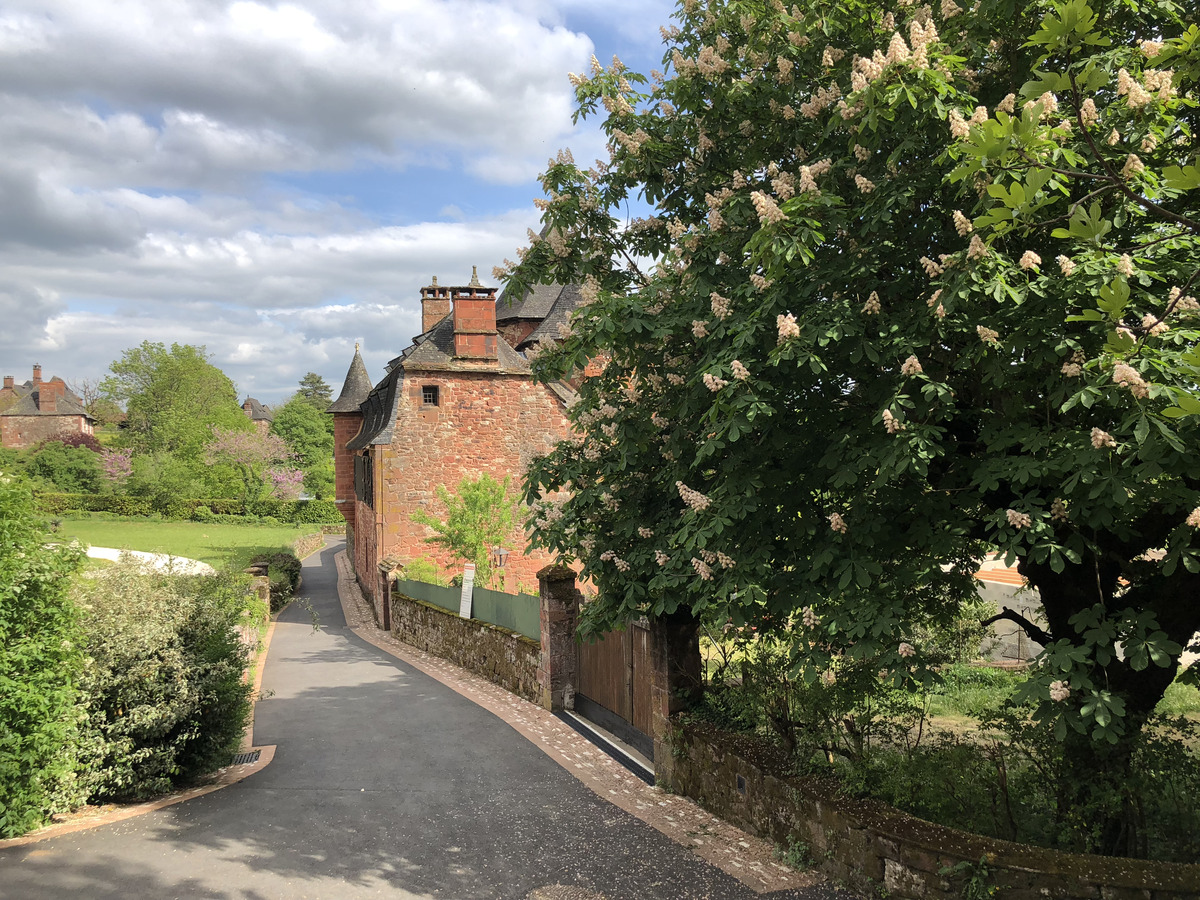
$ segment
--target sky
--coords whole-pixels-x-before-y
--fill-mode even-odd
[[[0,0],[0,342],[0,371],[24,382],[35,364],[69,382],[101,378],[123,351],[146,340],[202,345],[245,395],[277,405],[313,370],[338,392],[358,340],[373,382],[420,329],[419,290],[436,274],[442,284],[465,284],[475,264],[483,281],[539,227],[537,175],[564,146],[584,165],[603,153],[603,140],[592,122],[573,127],[569,72],[586,72],[593,53],[606,65],[615,53],[635,71],[661,66],[660,25],[667,24],[673,5],[665,0],[385,0],[266,2],[211,0]]]

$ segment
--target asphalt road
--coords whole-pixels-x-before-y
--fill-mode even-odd
[[[280,617],[271,646],[255,721],[255,744],[277,744],[275,759],[266,769],[230,787],[144,816],[0,852],[0,898],[336,898],[610,898],[748,898],[760,896],[830,900],[836,895],[823,888],[759,895],[589,790],[501,720],[438,682],[360,640],[347,629],[337,597],[334,557],[340,540],[305,562],[303,591],[320,618],[320,631],[313,631],[309,612],[296,602]],[[570,892],[543,890],[550,885],[572,886]]]

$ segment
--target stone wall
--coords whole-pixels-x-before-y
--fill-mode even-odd
[[[540,701],[537,674],[541,647],[539,643],[507,629],[472,619],[465,619],[433,605],[392,592],[392,633],[403,642],[431,654],[448,660],[532,702]]]
[[[873,801],[841,798],[834,784],[817,779],[783,777],[787,762],[778,752],[700,724],[675,725],[670,786],[722,818],[785,847],[801,842],[824,872],[867,893],[883,888],[889,897],[910,900],[955,900],[962,896],[965,874],[943,875],[939,871],[963,863],[974,867],[986,856],[990,884],[999,887],[998,896],[1010,900],[1200,900],[1200,866],[1088,856],[1035,848],[970,834],[926,822]]]
[[[304,535],[297,539],[293,543],[293,551],[298,558],[302,559],[323,547],[325,540],[324,533],[320,531],[312,534]]]
[[[10,448],[21,449],[31,447],[64,433],[92,433],[92,427],[82,415],[36,415],[26,416],[8,415],[0,417],[0,445]]]

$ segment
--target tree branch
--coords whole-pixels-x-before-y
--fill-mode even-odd
[[[1126,197],[1144,208],[1153,212],[1162,218],[1179,224],[1191,231],[1200,233],[1200,223],[1170,211],[1135,192],[1125,183],[1125,179],[1117,173],[1099,151],[1087,127],[1083,123],[1079,100],[1080,93],[1073,71],[1069,75],[1075,102],[1077,119],[1084,137],[1097,161],[1111,180]]]
[[[1029,638],[1041,645],[1045,646],[1052,642],[1052,636],[1047,632],[1020,614],[1007,607],[1003,607],[1002,612],[981,622],[981,627],[987,627],[1000,620],[1007,620],[1015,623],[1024,631]]]

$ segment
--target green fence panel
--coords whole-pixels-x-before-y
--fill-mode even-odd
[[[540,599],[536,596],[525,594],[509,594],[475,586],[473,594],[473,617],[508,629],[521,634],[536,641],[540,641]]]
[[[538,596],[526,594],[511,594],[487,589],[476,586],[473,591],[472,602],[472,618],[503,627],[526,636],[536,641],[540,641],[540,600]],[[457,614],[461,605],[461,589],[407,580],[396,580],[395,591],[406,596],[429,603]]]
[[[397,580],[395,590],[414,599],[420,600],[451,611],[457,614],[460,609],[461,590],[459,588],[445,587],[426,583],[407,580]]]

